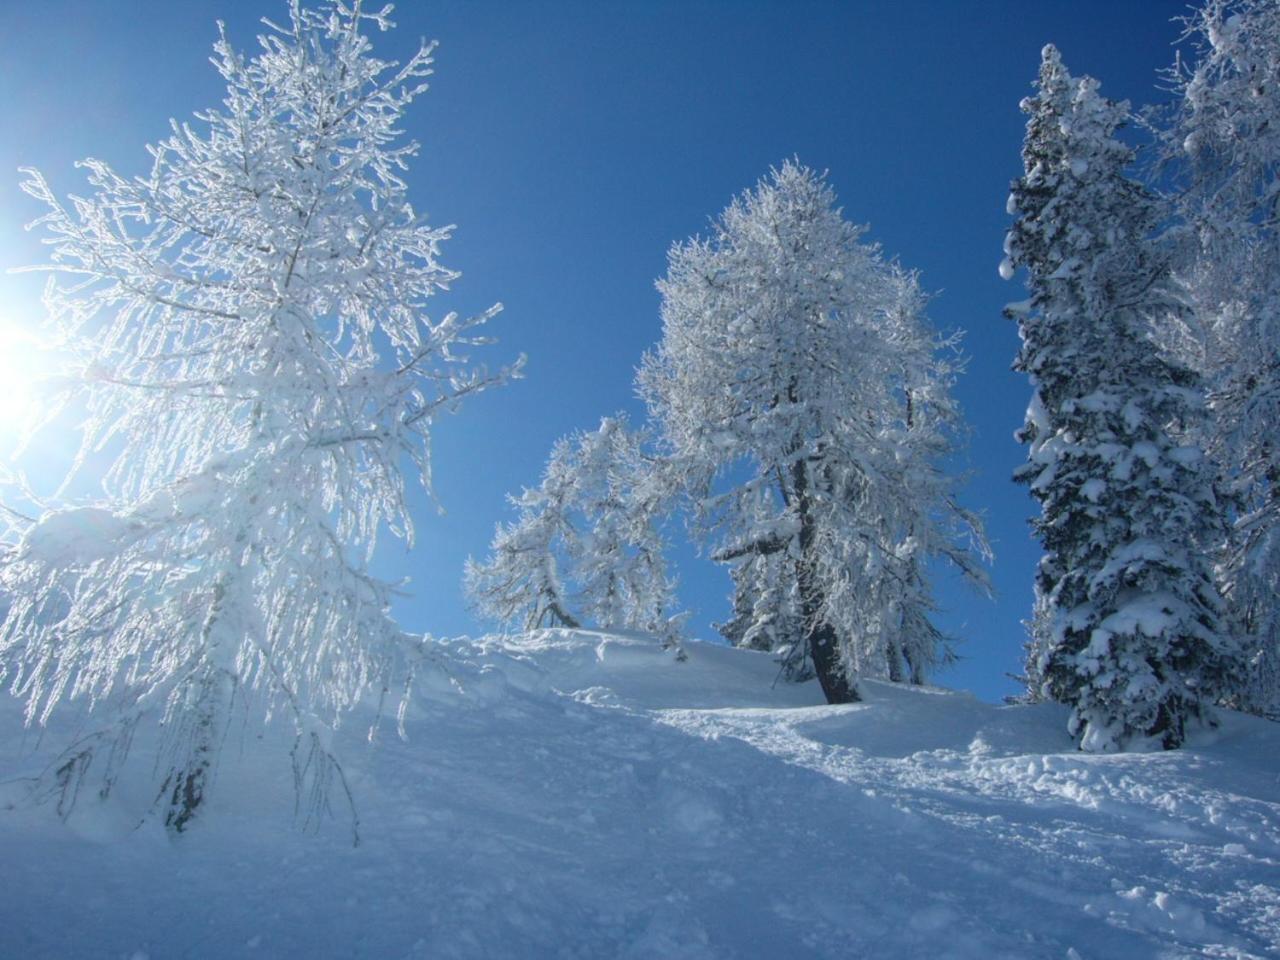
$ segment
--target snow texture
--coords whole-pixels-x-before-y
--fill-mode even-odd
[[[1280,749],[1280,726],[1232,712],[1214,736],[1199,735],[1183,751],[1096,756],[1075,752],[1063,732],[1066,710],[1051,704],[999,708],[948,690],[863,681],[864,703],[826,707],[815,683],[770,686],[777,667],[768,654],[695,642],[682,663],[649,637],[554,630],[523,637],[442,644],[447,670],[428,675],[407,719],[409,743],[389,736],[368,749],[356,742],[362,723],[345,726],[335,738],[356,792],[364,842],[354,849],[341,819],[310,837],[288,829],[293,787],[250,736],[232,735],[208,817],[175,842],[153,818],[138,824],[153,796],[124,780],[108,802],[85,799],[64,825],[45,807],[0,810],[0,955],[36,960],[47,958],[338,956],[356,958],[849,958],[1263,958],[1280,952],[1280,793],[1273,758]],[[44,755],[18,735],[17,706],[2,702],[7,739],[0,741],[0,809],[19,799]]]

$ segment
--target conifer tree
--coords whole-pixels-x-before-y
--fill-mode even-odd
[[[574,451],[569,441],[561,439],[554,446],[540,486],[507,498],[520,514],[513,523],[497,524],[488,559],[482,563],[469,558],[464,570],[464,587],[471,601],[484,616],[504,626],[516,626],[525,630],[560,626],[578,629],[582,624],[574,613],[562,572],[564,551],[577,549],[578,531],[571,518],[576,493],[570,465]]]
[[[559,440],[554,446],[540,485],[509,499],[520,512],[516,521],[497,527],[489,558],[483,562],[468,561],[465,578],[467,592],[480,612],[499,623],[529,629],[545,626],[594,626],[610,629],[635,629],[659,635],[667,644],[677,644],[680,619],[674,616],[674,585],[667,573],[660,525],[672,499],[664,486],[661,463],[645,450],[646,434],[630,430],[625,417],[604,418],[598,430]]]
[[[1029,118],[1023,152],[1025,175],[1014,183],[1009,210],[1016,215],[1000,271],[1008,278],[1016,267],[1027,268],[1031,299],[1006,311],[1018,321],[1022,344],[1015,368],[1029,375],[1034,391],[1020,439],[1029,444],[1029,460],[1016,474],[1042,506],[1036,529],[1046,550],[1037,570],[1036,662],[1027,668],[1045,696],[1072,706],[1070,730],[1085,750],[1115,750],[1148,736],[1170,749],[1182,743],[1189,720],[1209,718],[1212,703],[1230,684],[1235,660],[1221,630],[1220,601],[1206,554],[1220,531],[1212,465],[1198,446],[1177,438],[1195,437],[1203,412],[1199,382],[1190,370],[1162,357],[1152,340],[1151,324],[1179,307],[1167,257],[1151,240],[1160,213],[1152,196],[1126,174],[1133,152],[1115,137],[1129,110],[1100,96],[1096,80],[1071,77],[1054,47],[1044,48],[1036,95],[1021,104]]]
[[[642,363],[638,382],[685,489],[697,506],[700,528],[719,561],[736,563],[776,554],[794,557],[797,612],[805,650],[830,703],[855,701],[859,675],[886,675],[888,643],[932,644],[940,635],[917,629],[928,620],[929,589],[918,563],[934,556],[952,562],[970,579],[983,581],[979,558],[986,550],[976,518],[960,508],[938,462],[953,443],[958,414],[947,398],[953,369],[924,319],[917,280],[861,241],[863,230],[845,220],[824,178],[789,161],[728,207],[714,223],[711,237],[677,244],[670,250],[668,275],[659,282],[664,329],[661,343]],[[910,568],[918,578],[905,591],[898,588]]]
[[[792,546],[784,550],[750,553],[734,562],[730,572],[733,588],[732,605],[733,617],[716,628],[726,640],[737,647],[779,654],[787,680],[801,681],[813,678],[799,610],[797,557]],[[763,497],[757,509],[757,521],[764,522],[773,508],[771,500]]]

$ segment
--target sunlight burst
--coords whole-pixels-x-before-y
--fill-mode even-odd
[[[38,337],[27,327],[11,318],[0,317],[0,434],[16,435],[34,411],[35,387],[45,365]]]

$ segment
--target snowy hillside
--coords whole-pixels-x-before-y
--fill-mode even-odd
[[[1280,726],[1236,715],[1184,751],[1089,757],[1070,748],[1059,707],[999,708],[953,692],[867,683],[868,703],[825,707],[815,686],[771,686],[777,668],[766,655],[696,643],[680,663],[649,639],[554,630],[520,641],[451,642],[443,668],[423,678],[401,742],[389,727],[371,748],[355,721],[338,738],[359,808],[361,844],[354,848],[343,809],[313,837],[293,829],[291,778],[270,733],[261,744],[252,725],[232,730],[207,817],[175,844],[153,817],[136,826],[152,798],[127,784],[106,806],[87,796],[64,826],[47,807],[14,806],[46,753],[20,734],[16,706],[5,702],[0,750],[0,882],[0,958],[348,957],[397,958],[600,958],[1013,957],[1020,958],[1267,957],[1280,951]],[[140,741],[133,763],[144,774],[151,758]]]

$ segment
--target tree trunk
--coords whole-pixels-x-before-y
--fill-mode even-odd
[[[818,679],[829,704],[839,704],[856,702],[861,699],[855,687],[849,680],[840,661],[837,635],[834,629],[824,620],[818,620],[806,629],[808,646]]]
[[[909,657],[899,647],[896,641],[890,641],[886,654],[886,662],[888,677],[891,682],[899,683],[903,681],[903,661],[906,660],[909,664]]]
[[[828,703],[837,704],[856,702],[861,699],[854,684],[847,675],[840,657],[839,641],[835,628],[821,615],[825,599],[815,573],[816,524],[812,514],[811,491],[805,459],[798,458],[792,468],[795,500],[800,522],[799,540],[800,554],[798,582],[805,640],[818,679]]]
[[[214,767],[229,718],[236,687],[236,677],[224,669],[208,665],[204,677],[196,681],[198,689],[191,694],[195,702],[188,708],[192,715],[177,718],[178,727],[175,760],[161,789],[161,796],[165,797],[165,826],[174,835],[183,833],[198,814],[213,778]]]

